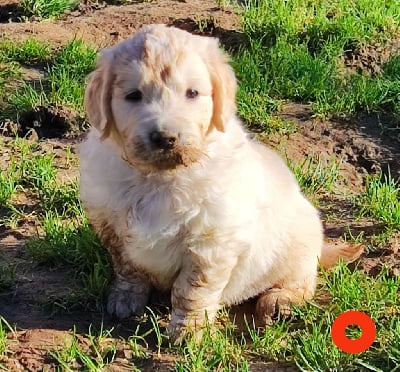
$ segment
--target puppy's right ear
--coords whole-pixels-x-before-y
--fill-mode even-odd
[[[101,139],[108,138],[114,126],[114,119],[111,105],[112,93],[112,87],[114,79],[114,75],[111,68],[112,64],[114,58],[112,52],[106,50],[101,53],[96,65],[96,68],[89,76],[88,82],[85,93],[84,102],[85,108],[89,121],[101,134]]]

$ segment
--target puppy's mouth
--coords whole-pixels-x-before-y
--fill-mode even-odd
[[[136,142],[133,146],[132,150],[125,154],[126,158],[125,160],[133,166],[139,168],[153,171],[156,170],[172,170],[181,167],[188,167],[194,163],[198,162],[203,152],[197,148],[189,145],[175,144],[169,148],[152,148],[142,142]]]

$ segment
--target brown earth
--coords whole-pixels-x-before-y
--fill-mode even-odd
[[[130,370],[132,362],[143,370],[166,371],[173,369],[175,356],[154,353],[148,358],[137,360],[118,337],[131,335],[137,325],[117,322],[98,311],[75,311],[68,314],[51,314],[40,305],[53,296],[67,293],[70,287],[72,274],[67,268],[42,266],[31,262],[24,253],[24,242],[36,234],[36,227],[32,221],[26,221],[13,231],[0,224],[0,259],[4,265],[17,265],[15,283],[11,289],[0,291],[0,314],[18,330],[9,334],[10,341],[6,358],[0,361],[10,371],[34,371],[55,369],[56,362],[48,351],[72,342],[71,331],[75,326],[78,342],[86,348],[89,341],[83,336],[91,328],[114,327],[112,342],[118,344],[116,359],[108,370]],[[325,223],[327,237],[334,242],[342,241],[349,230],[354,237],[361,233],[367,237],[383,230],[384,226],[372,220],[356,218],[356,212],[345,196],[355,194],[361,190],[365,174],[391,170],[392,175],[400,177],[400,130],[383,130],[386,118],[375,115],[363,116],[351,121],[336,120],[322,121],[313,117],[309,105],[289,104],[282,108],[281,117],[294,123],[295,132],[287,135],[279,134],[259,137],[294,161],[301,161],[309,156],[317,156],[328,161],[340,160],[340,188],[320,201],[321,212]],[[217,36],[229,47],[234,48],[245,40],[237,31],[240,22],[233,8],[219,8],[212,0],[163,0],[147,2],[137,2],[122,6],[107,6],[87,1],[76,10],[55,21],[21,20],[21,13],[16,0],[0,0],[0,32],[4,38],[22,39],[32,36],[46,41],[55,47],[63,45],[74,37],[80,38],[98,47],[103,47],[121,40],[146,23],[166,23],[194,32]],[[77,168],[69,169],[62,165],[66,147],[71,145],[74,150],[79,139],[73,129],[80,119],[66,109],[51,108],[40,108],[34,112],[25,114],[20,121],[28,132],[33,121],[41,123],[39,129],[31,135],[30,140],[40,142],[40,152],[55,152],[60,162],[60,173],[66,177],[74,177]],[[388,244],[380,250],[365,254],[360,265],[373,276],[383,264],[388,265],[396,276],[400,272],[400,234],[392,236]],[[387,51],[384,56],[359,58],[365,51],[357,50],[344,61],[344,65],[351,68],[375,69],[368,64],[368,60],[379,61],[386,58]],[[294,367],[258,362],[252,365],[252,371],[290,371]],[[9,158],[8,139],[5,135],[0,143],[0,166]],[[20,202],[28,211],[34,202],[28,197]],[[0,219],[9,212],[0,209]]]
[[[220,8],[212,0],[160,0],[148,2],[135,1],[132,5],[113,6],[98,5],[94,2],[88,1],[77,10],[71,12],[60,20],[53,22],[44,21],[16,22],[8,23],[9,18],[16,19],[11,14],[20,12],[16,1],[0,0],[0,32],[3,36],[22,39],[32,36],[55,45],[63,45],[73,37],[81,39],[90,44],[100,47],[104,47],[122,40],[132,34],[142,25],[150,23],[163,23],[178,26],[189,31],[199,30],[197,24],[202,21],[203,32],[228,39],[231,32],[235,36],[240,21],[232,8]]]

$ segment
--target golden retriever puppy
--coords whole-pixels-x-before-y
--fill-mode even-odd
[[[93,126],[80,148],[81,168],[81,197],[91,223],[112,256],[115,276],[108,299],[107,311],[122,318],[144,311],[152,287],[171,291],[172,316],[169,328],[172,337],[179,338],[188,329],[201,325],[205,319],[212,320],[222,304],[236,304],[258,295],[256,317],[265,321],[279,309],[312,298],[315,288],[318,262],[323,244],[322,227],[317,210],[304,198],[294,177],[280,157],[268,148],[249,139],[235,113],[236,79],[225,54],[220,50],[216,39],[192,35],[184,31],[162,25],[150,25],[142,28],[132,37],[102,52],[95,70],[90,76],[85,97],[88,118]]]

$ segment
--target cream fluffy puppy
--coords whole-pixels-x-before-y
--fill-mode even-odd
[[[249,139],[235,113],[236,79],[225,54],[220,50],[216,39],[192,35],[184,31],[162,25],[150,25],[142,28],[132,37],[102,52],[95,70],[90,76],[85,98],[88,117],[93,126],[81,147],[81,197],[91,223],[112,256],[115,276],[108,299],[107,311],[122,318],[141,312],[147,304],[151,288],[171,289],[172,317],[169,328],[172,335],[178,338],[187,329],[201,325],[205,318],[211,321],[222,304],[236,304],[258,295],[256,316],[265,321],[280,308],[312,298],[315,288],[318,262],[323,244],[322,227],[317,210],[304,198],[294,177],[280,157],[268,148]]]

